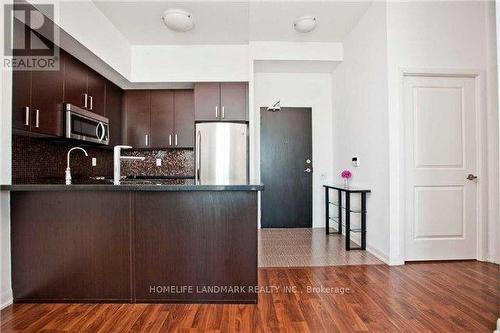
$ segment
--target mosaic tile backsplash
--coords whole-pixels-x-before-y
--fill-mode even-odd
[[[65,172],[67,161],[66,157],[68,150],[76,145],[63,142],[60,143],[36,138],[14,135],[12,139],[12,181],[14,184],[25,183],[43,183],[51,180],[60,178],[64,181]],[[74,151],[71,155],[71,170],[73,179],[84,179],[93,176],[99,176],[112,177],[113,173],[113,152],[110,150],[101,149],[94,147],[83,147],[87,152],[89,156],[87,158],[82,151]],[[92,168],[91,161],[92,156],[97,158],[97,165]]]
[[[57,142],[36,138],[14,135],[12,142],[12,182],[16,184],[53,182],[55,178],[64,181],[64,174],[66,167],[66,154],[70,148],[78,145],[74,143]],[[177,176],[190,177],[194,175],[194,150],[167,149],[169,150],[124,150],[122,155],[146,156],[146,161],[136,161],[128,160],[122,161],[122,175],[151,177],[166,176]],[[71,156],[71,166],[72,176],[75,182],[93,177],[113,177],[113,150],[81,145],[87,150],[89,157],[85,156],[82,151],[74,151]],[[97,157],[97,166],[91,167],[91,157]],[[162,159],[162,165],[157,168],[156,163],[157,158]]]
[[[135,160],[128,160],[122,161],[121,167],[122,175],[133,176],[162,177],[167,176],[194,177],[194,150],[188,149],[168,149],[166,150],[123,150],[121,155],[132,156],[140,156],[145,157],[145,161]],[[156,159],[161,159],[161,166],[156,166]]]

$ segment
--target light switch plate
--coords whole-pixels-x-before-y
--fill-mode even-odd
[[[156,160],[156,166],[160,167],[162,164],[162,160],[158,158]]]
[[[352,163],[354,167],[359,167],[360,163],[359,158],[358,156],[353,156],[352,159]]]
[[[92,157],[92,166],[96,166],[97,164],[97,159],[94,157]]]

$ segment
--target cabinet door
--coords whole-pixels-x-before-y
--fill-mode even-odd
[[[12,226],[11,231],[12,247],[12,283],[15,300],[35,301],[109,301],[130,301],[130,240],[131,234],[130,221],[130,194],[126,192],[68,192],[12,192],[11,210]]]
[[[174,145],[174,92],[171,90],[151,90],[151,97],[151,146],[158,148],[166,147]]]
[[[88,72],[88,110],[100,115],[105,115],[105,98],[106,80],[100,75],[94,71],[89,69]]]
[[[109,119],[110,133],[110,138],[109,145],[112,146],[122,144],[122,90],[111,82],[107,82],[106,91],[106,99],[105,116]]]
[[[31,71],[26,71],[14,70],[12,73],[13,84],[12,91],[12,123],[14,128],[28,131],[30,128],[30,111],[29,109],[31,105]],[[13,38],[14,42],[21,41],[25,38],[25,25],[17,20],[13,20]],[[14,49],[14,56],[23,55],[24,50],[18,52]]]
[[[247,121],[247,83],[237,82],[239,83],[220,83],[221,99],[221,120],[232,121]]]
[[[87,102],[83,95],[87,93],[87,74],[88,68],[82,63],[67,53],[61,52],[64,64],[64,102],[72,104],[79,107],[86,108],[87,106]]]
[[[175,119],[175,133],[177,140],[173,143],[177,146],[182,147],[194,147],[194,95],[193,90],[176,90],[174,97]]]
[[[30,123],[31,117],[30,113],[31,97],[31,71],[13,71],[12,110],[12,119],[13,127],[19,129],[29,131],[30,129]]]
[[[63,100],[64,75],[62,67],[60,62],[59,70],[55,71],[32,71],[31,94],[31,131],[39,133],[54,136],[62,136],[64,131],[63,122],[63,112],[62,108]],[[40,36],[38,38],[50,48],[54,47],[53,43]]]
[[[149,146],[151,140],[150,131],[150,91],[144,90],[129,90],[124,93],[125,101],[126,131],[126,140],[127,144],[132,146],[135,148],[145,148]]]
[[[219,120],[220,116],[220,83],[197,83],[194,88],[195,104],[195,120],[199,121],[214,120]]]

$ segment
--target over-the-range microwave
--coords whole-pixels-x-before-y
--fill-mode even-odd
[[[66,138],[97,143],[105,145],[109,145],[109,119],[100,115],[94,113],[71,104],[64,104],[65,124],[65,134]]]

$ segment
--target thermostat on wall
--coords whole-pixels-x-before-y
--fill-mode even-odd
[[[352,159],[352,163],[354,167],[358,167],[359,165],[359,157],[357,156],[353,156]]]

